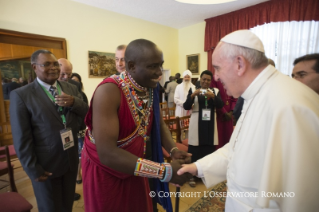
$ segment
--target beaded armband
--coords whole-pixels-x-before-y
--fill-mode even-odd
[[[138,176],[150,178],[156,178],[163,179],[163,177],[165,170],[165,165],[141,158],[138,158],[135,169],[134,174],[136,176]]]
[[[159,181],[164,182],[170,182],[170,181],[172,177],[173,172],[172,167],[169,163],[163,163],[165,166],[165,174],[164,178]]]

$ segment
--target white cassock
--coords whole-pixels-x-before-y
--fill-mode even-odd
[[[191,111],[187,110],[186,111],[183,107],[184,102],[186,101],[189,90],[190,89],[186,89],[185,91],[184,84],[185,83],[178,84],[175,90],[174,98],[174,102],[176,105],[175,112],[175,116],[178,117],[183,117],[189,115],[190,115]],[[190,83],[190,87],[192,90],[193,93],[195,91],[195,87],[194,85]]]
[[[318,183],[319,177],[319,95],[305,85],[282,74],[269,64],[259,75],[244,92],[242,96],[245,100],[241,116],[229,142],[224,147],[196,162],[199,174],[207,188],[227,179],[228,192],[236,192],[237,197],[226,197],[225,212],[273,212],[277,211],[298,212],[313,212],[319,210],[319,187]],[[239,192],[256,192],[256,195],[239,197]],[[285,198],[280,195],[286,194]]]

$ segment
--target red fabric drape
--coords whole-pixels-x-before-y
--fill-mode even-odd
[[[206,52],[210,50],[217,45],[221,38],[230,33],[237,30],[242,29],[248,29],[258,25],[262,25],[265,23],[275,22],[292,21],[301,21],[314,20],[319,21],[319,14],[318,10],[319,6],[319,0],[272,0],[267,2],[262,3],[249,7],[226,14],[212,18],[206,19],[205,38],[205,42],[204,49]]]

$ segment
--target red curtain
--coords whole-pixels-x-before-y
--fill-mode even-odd
[[[206,19],[205,40],[204,51],[209,51],[217,45],[221,38],[230,33],[237,30],[242,29],[248,29],[258,25],[262,25],[266,23],[275,22],[294,21],[319,20],[319,0],[272,0],[267,2],[262,3],[249,7],[226,14],[212,18]]]

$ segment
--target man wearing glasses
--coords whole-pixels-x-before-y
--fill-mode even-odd
[[[319,53],[314,53],[316,54],[310,54],[300,57],[296,59],[295,60],[293,64],[294,66],[293,70],[292,77],[293,78],[301,82],[309,87],[313,90],[318,94],[319,94]]]
[[[32,54],[31,59],[32,67],[38,78],[29,84],[13,91],[10,96],[10,116],[15,150],[22,165],[31,180],[37,201],[39,211],[53,212],[54,211],[67,211],[71,212],[73,204],[78,163],[78,148],[77,133],[79,130],[79,126],[78,122],[79,118],[84,118],[88,110],[88,105],[82,101],[81,96],[76,87],[68,83],[58,80],[60,72],[60,66],[56,58],[50,51],[44,50],[38,50]]]

